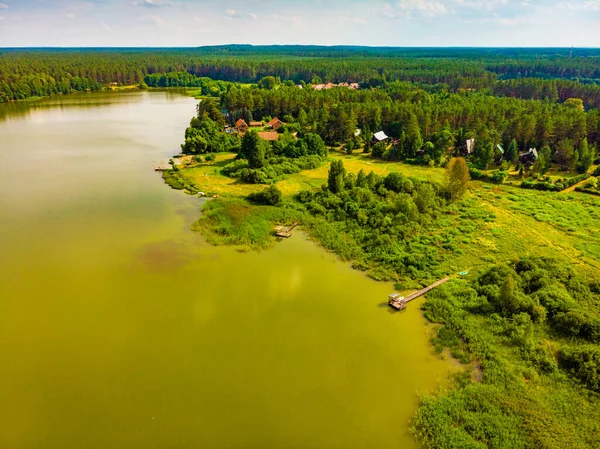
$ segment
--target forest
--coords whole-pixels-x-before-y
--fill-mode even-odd
[[[99,89],[112,83],[131,85],[142,83],[147,75],[184,72],[200,77],[209,77],[216,80],[254,83],[266,76],[274,76],[297,83],[344,82],[357,82],[365,86],[373,86],[392,81],[406,81],[455,92],[463,88],[525,98],[545,98],[555,101],[563,101],[577,94],[586,104],[598,106],[600,77],[599,50],[589,49],[418,49],[356,47],[266,46],[262,47],[229,45],[225,46],[187,49],[0,49],[0,102],[64,93]]]
[[[280,138],[271,145],[264,143],[267,160],[272,156],[307,156],[313,154],[325,155],[321,150],[293,150],[287,147],[294,139],[291,134],[301,138],[295,145],[301,149],[304,136],[317,136],[330,147],[342,146],[349,151],[358,148],[378,159],[438,166],[448,154],[467,156],[472,165],[473,178],[504,182],[506,172],[513,166],[524,175],[541,181],[532,184],[531,179],[525,181],[522,187],[561,190],[570,185],[548,186],[543,177],[551,167],[585,174],[597,158],[597,149],[600,145],[600,111],[596,108],[586,109],[580,98],[570,98],[561,103],[542,100],[499,97],[477,92],[445,92],[432,93],[408,82],[387,82],[375,88],[355,90],[340,87],[321,91],[309,88],[303,88],[274,79],[261,89],[262,80],[253,88],[230,84],[218,100],[205,100],[198,105],[198,113],[187,132],[183,151],[189,153],[237,151],[240,144],[236,136],[227,136],[221,131],[226,122],[233,126],[237,119],[270,121],[273,117],[281,117],[285,124],[278,131]],[[536,147],[537,157],[529,163],[522,161],[523,152]],[[373,144],[374,133],[383,130],[389,141]],[[277,175],[255,177],[257,183],[276,180]],[[496,179],[481,171],[497,167]],[[467,153],[466,144],[470,139],[475,143]],[[264,167],[246,167],[237,162],[237,169]],[[240,157],[247,159],[248,151]]]

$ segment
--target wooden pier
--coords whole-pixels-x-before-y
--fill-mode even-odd
[[[157,172],[160,172],[172,169],[173,168],[169,165],[164,165],[162,166],[158,166],[153,169]]]
[[[291,226],[283,226],[276,228],[275,233],[276,236],[284,238],[288,238],[291,237],[293,229],[298,225],[298,222],[294,222]]]
[[[406,307],[407,303],[423,295],[437,287],[445,283],[451,279],[450,277],[446,277],[434,283],[427,287],[413,293],[405,297],[403,297],[398,294],[393,294],[389,296],[388,305],[398,310],[402,310]]]

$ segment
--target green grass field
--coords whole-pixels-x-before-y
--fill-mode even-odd
[[[450,251],[440,247],[440,251],[453,253],[442,264],[442,270],[451,273],[467,268],[477,268],[524,255],[530,255],[566,258],[590,274],[600,268],[600,197],[578,192],[562,193],[527,190],[508,185],[495,185],[476,181],[472,181],[467,195],[462,204],[455,206],[455,211],[439,223],[439,228],[431,232],[431,236],[444,235],[447,242],[451,240]],[[198,189],[210,196],[218,195],[226,199],[243,199],[250,193],[265,189],[262,185],[245,184],[221,174],[221,169],[235,158],[234,153],[219,153],[214,162],[200,164],[181,170],[179,174]],[[375,160],[362,153],[347,155],[335,151],[330,154],[330,160],[342,159],[348,173],[357,173],[362,170],[384,176],[391,172],[399,172],[409,177],[443,183],[445,175],[444,169]],[[293,196],[302,190],[316,190],[326,183],[329,163],[317,169],[290,175],[276,184],[288,202],[293,202]]]
[[[212,196],[217,194],[221,196],[242,198],[253,192],[263,189],[265,186],[240,183],[238,180],[224,176],[220,172],[223,167],[235,159],[236,153],[216,153],[214,162],[195,165],[180,172],[181,175],[196,185],[198,189]],[[391,172],[400,172],[407,176],[414,177],[421,180],[428,180],[438,182],[442,182],[444,178],[444,169],[396,163],[376,160],[362,153],[356,153],[352,155],[346,155],[339,152],[333,152],[329,155],[331,160],[342,159],[348,173],[357,173],[362,169],[366,172],[374,171],[376,174],[384,176]],[[328,163],[315,170],[307,170],[297,174],[289,175],[283,180],[276,183],[276,185],[286,197],[290,198],[302,190],[319,188],[327,179],[329,165]]]

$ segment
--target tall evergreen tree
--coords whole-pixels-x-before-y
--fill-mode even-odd
[[[593,156],[594,156],[592,151],[589,147],[587,138],[584,138],[581,142],[578,149],[578,162],[577,171],[580,173],[586,173],[592,165],[593,161]]]
[[[508,146],[508,147],[505,154],[505,160],[506,160],[512,163],[516,163],[518,161],[519,155],[518,145],[516,139],[512,139]]]
[[[344,188],[344,180],[346,175],[346,171],[342,160],[331,161],[330,168],[328,174],[328,187],[331,192],[335,194],[341,192]]]

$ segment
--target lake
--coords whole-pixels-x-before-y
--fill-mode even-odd
[[[168,188],[153,168],[176,154],[197,102],[176,92],[135,92],[80,94],[0,106],[0,448],[101,448],[417,448],[407,429],[417,407],[419,393],[434,390],[449,373],[450,364],[434,355],[428,340],[430,330],[415,300],[405,312],[393,314],[383,305],[394,286],[373,281],[298,233],[267,251],[242,253],[233,248],[210,246],[189,227],[199,215],[202,200]]]

